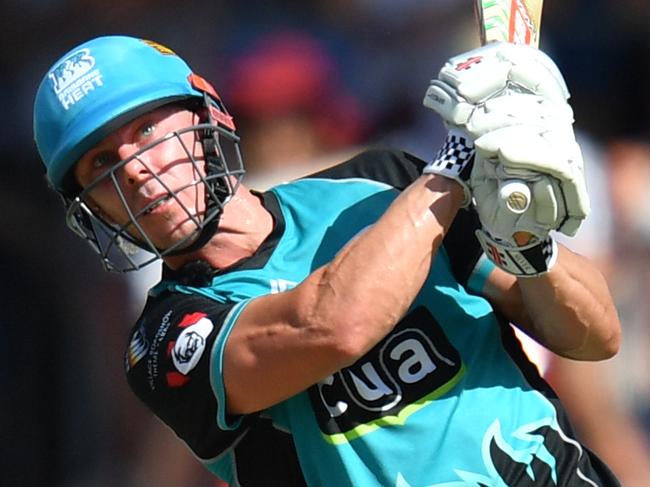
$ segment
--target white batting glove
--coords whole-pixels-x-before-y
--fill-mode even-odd
[[[562,105],[566,105],[569,94],[565,81],[555,63],[542,51],[528,46],[505,43],[491,43],[487,45],[452,58],[444,64],[438,75],[438,79],[432,80],[423,100],[425,106],[439,113],[449,128],[454,127],[466,133],[474,139],[489,131],[504,125],[508,120],[496,120],[483,116],[489,111],[484,105],[489,100],[507,93],[525,93],[537,95],[541,98]],[[567,116],[572,117],[569,107]]]
[[[480,219],[482,228],[476,231],[476,237],[487,257],[498,267],[511,274],[521,277],[533,277],[543,274],[551,269],[556,262],[558,247],[549,232],[556,227],[561,216],[565,214],[563,201],[555,198],[559,183],[553,177],[520,170],[515,173],[509,172],[497,159],[483,159],[477,156],[477,166],[472,176],[475,207]],[[520,182],[528,187],[532,197],[528,206],[525,210],[516,213],[506,208],[504,201],[499,195],[500,180],[516,177]],[[520,237],[526,238],[524,242],[518,241]]]
[[[532,235],[539,241],[546,239],[551,231],[557,229],[566,218],[566,210],[563,199],[555,196],[561,193],[559,181],[550,176],[526,171],[511,172],[497,159],[484,159],[479,156],[476,163],[476,167],[472,174],[471,182],[475,207],[481,221],[482,226],[489,234],[503,242],[516,245],[515,235],[522,232]],[[529,205],[520,211],[515,212],[507,208],[503,198],[499,196],[500,185],[503,180],[516,179],[528,189],[530,196]]]
[[[553,101],[558,106],[550,113],[555,122],[573,122],[573,113],[566,101],[569,95],[566,85],[558,69],[550,58],[536,49],[504,43],[494,43],[452,58],[441,69],[438,79],[431,82],[424,99],[424,105],[438,112],[442,117],[450,131],[445,144],[424,171],[438,173],[456,180],[462,185],[465,193],[465,207],[471,200],[471,189],[467,183],[473,162],[472,141],[493,130],[519,123],[533,123],[543,116],[549,116],[547,105]],[[516,93],[536,93],[538,97],[515,100],[502,95]]]
[[[554,229],[573,236],[589,211],[589,202],[584,178],[581,151],[574,137],[571,126],[515,125],[489,132],[475,141],[475,161],[470,180],[476,209],[482,225],[482,230],[477,231],[477,237],[485,253],[497,266],[514,275],[525,277],[537,276],[549,270],[555,262],[557,254],[557,246],[550,234]],[[499,191],[502,182],[516,178],[521,184],[526,185],[531,196],[529,205],[520,212],[514,212],[506,207]],[[522,246],[518,238],[522,233],[530,239]]]
[[[499,161],[481,159],[477,158],[477,167],[472,175],[474,198],[475,205],[483,228],[475,233],[486,255],[493,263],[507,272],[522,277],[530,277],[540,275],[551,269],[557,258],[557,246],[549,233],[556,227],[561,215],[565,214],[563,201],[555,198],[559,183],[552,177],[524,171],[509,173]],[[514,212],[506,208],[504,201],[499,195],[499,186],[501,179],[516,176],[520,183],[528,186],[532,198],[527,208],[520,212]],[[517,241],[523,236],[525,242]]]
[[[589,212],[590,206],[584,174],[582,155],[571,126],[514,125],[487,133],[475,141],[476,157],[470,181],[477,210],[483,223],[492,234],[507,241],[514,232],[525,231],[544,239],[552,229],[573,237]],[[531,194],[531,204],[525,212],[518,214],[506,209],[498,190],[500,183],[512,179],[519,179],[528,186]]]

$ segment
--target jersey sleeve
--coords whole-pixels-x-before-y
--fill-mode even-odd
[[[254,415],[227,419],[228,426],[220,425],[218,417],[227,417],[223,398],[219,399],[211,384],[211,375],[213,371],[213,351],[233,306],[221,304],[201,296],[167,292],[148,301],[144,311],[131,333],[125,356],[125,365],[128,383],[140,400],[202,459],[214,458],[231,447],[241,438],[256,419]]]

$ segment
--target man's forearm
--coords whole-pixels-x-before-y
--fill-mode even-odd
[[[439,176],[426,175],[421,177],[398,197],[379,221],[358,238],[346,246],[318,277],[315,296],[310,306],[330,324],[345,319],[347,323],[345,328],[354,341],[359,354],[370,348],[390,330],[408,308],[420,289],[430,269],[432,258],[439,247],[460,206],[463,196],[460,186],[455,182]]]
[[[545,346],[556,353],[565,357],[581,360],[599,360],[609,358],[617,352],[620,344],[620,326],[619,319],[604,277],[589,260],[561,246],[557,263],[549,272],[539,277],[517,279],[523,305],[529,318],[528,323],[520,323],[526,329]]]

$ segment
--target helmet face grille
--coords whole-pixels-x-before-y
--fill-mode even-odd
[[[66,222],[74,232],[86,240],[99,255],[105,268],[110,271],[125,272],[139,269],[163,257],[190,252],[202,246],[214,233],[224,206],[236,192],[244,172],[238,138],[233,131],[224,129],[211,121],[207,123],[197,124],[167,134],[142,148],[127,158],[120,161],[88,185],[75,197],[64,197],[67,209]],[[143,155],[162,143],[177,143],[181,145],[195,177],[178,187],[171,188],[163,180],[145,161]],[[141,220],[157,206],[171,199],[185,214],[186,219],[184,236],[165,248],[159,248],[143,227]],[[132,208],[123,189],[123,178],[120,174],[126,164],[138,164],[140,172],[146,172],[163,190],[164,194],[140,208]],[[108,183],[116,193],[128,218],[124,224],[112,223],[92,202],[91,195],[94,189]],[[204,157],[197,160],[181,136],[190,132],[194,133],[196,139],[202,141]],[[203,202],[191,208],[184,204],[179,194],[188,190],[202,196]]]

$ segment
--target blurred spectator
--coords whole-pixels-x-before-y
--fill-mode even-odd
[[[617,360],[617,376],[622,399],[629,407],[644,419],[646,433],[650,438],[650,379],[648,375],[650,368],[650,326],[650,220],[649,216],[650,201],[648,197],[650,185],[650,140],[620,139],[609,144],[609,167],[608,176],[611,182],[616,225],[614,237],[612,288],[625,333],[621,351]]]
[[[326,153],[333,153],[358,143],[366,130],[362,108],[343,83],[335,59],[315,37],[296,30],[279,30],[259,38],[253,45],[230,61],[222,90],[242,136],[242,149],[248,177],[310,161]]]
[[[422,0],[389,1],[349,0],[318,1],[321,16],[360,54],[350,76],[355,90],[373,124],[372,140],[409,151],[427,160],[438,147],[446,132],[439,118],[422,109],[424,90],[449,55],[462,52],[479,45],[479,36],[471,4],[449,0],[430,2]]]

